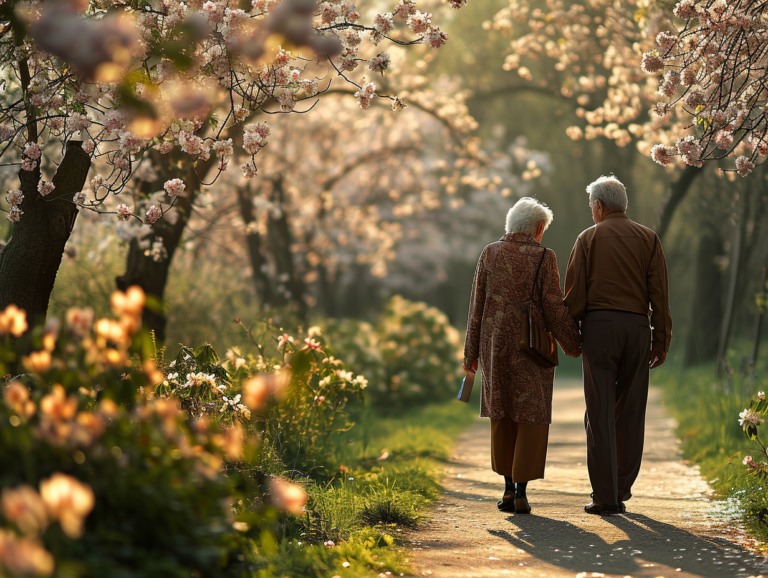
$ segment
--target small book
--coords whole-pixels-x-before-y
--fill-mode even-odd
[[[463,379],[460,391],[457,398],[460,401],[467,403],[469,402],[471,394],[476,373],[474,372],[467,372],[467,376]]]

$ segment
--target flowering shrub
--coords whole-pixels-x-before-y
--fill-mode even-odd
[[[340,321],[329,325],[328,330],[332,343],[350,354],[346,357],[354,368],[368,375],[372,385],[368,397],[380,407],[400,408],[407,403],[434,401],[447,398],[455,393],[457,375],[454,368],[460,367],[459,334],[442,312],[423,303],[412,302],[400,296],[394,296],[388,301],[384,314],[375,327],[369,324],[351,320]]]
[[[174,362],[179,369],[189,369],[190,376],[175,388],[195,395],[174,395],[151,355],[151,341],[139,330],[144,293],[134,288],[111,297],[115,317],[95,320],[92,309],[70,308],[63,324],[53,321],[32,331],[34,351],[20,360],[25,372],[7,380],[0,404],[0,576],[62,575],[119,576],[241,576],[251,567],[258,552],[251,538],[272,543],[271,530],[278,508],[300,515],[307,496],[302,488],[281,477],[252,475],[248,468],[231,468],[231,463],[254,463],[258,458],[258,443],[240,426],[251,410],[263,411],[266,398],[247,398],[254,406],[221,412],[226,392],[215,393],[227,380],[227,371],[216,364],[215,354],[207,347],[196,354],[194,369],[185,347]],[[0,316],[0,372],[14,359],[8,338],[27,324],[23,311],[9,307]],[[223,419],[210,419],[213,412],[226,414]]]
[[[765,393],[761,391],[757,395],[757,400],[750,401],[750,405],[739,414],[739,424],[742,428],[746,436],[751,440],[759,444],[761,457],[768,455],[768,448],[760,438],[758,430],[768,412],[768,400],[765,399]],[[747,455],[743,460],[743,464],[751,469],[751,473],[763,476],[768,475],[768,462],[759,458],[755,458],[751,455]]]

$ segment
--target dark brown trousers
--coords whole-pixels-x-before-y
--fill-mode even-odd
[[[649,357],[651,346],[650,320],[644,315],[618,311],[595,311],[587,313],[582,323],[583,349],[583,373],[586,403],[585,425],[587,437],[587,460],[594,501],[602,504],[613,505],[631,498],[631,488],[639,473],[643,451],[645,419],[649,382]]]

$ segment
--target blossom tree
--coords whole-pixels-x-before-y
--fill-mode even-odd
[[[124,193],[137,169],[153,155],[179,151],[198,176],[196,164],[215,158],[216,173],[226,171],[235,152],[232,137],[223,138],[234,129],[247,156],[239,171],[250,179],[257,173],[256,156],[267,144],[271,128],[265,122],[250,122],[256,114],[309,113],[318,97],[329,91],[333,76],[354,87],[353,96],[364,110],[376,99],[387,99],[395,112],[405,105],[400,97],[383,95],[356,70],[363,64],[370,74],[387,70],[391,60],[380,44],[442,46],[448,38],[412,0],[401,0],[391,12],[376,14],[367,24],[353,3],[257,0],[246,6],[225,0],[209,1],[144,0],[41,3],[13,0],[0,5],[0,60],[3,70],[0,116],[0,157],[19,168],[18,186],[6,195],[14,235],[0,257],[0,306],[15,302],[33,321],[44,316],[65,244],[79,209],[110,213],[120,221],[137,220],[152,224],[178,203],[187,186],[180,177],[164,182],[164,198],[140,213],[133,204],[122,202],[110,211],[106,200]],[[92,163],[100,171],[83,188]]]
[[[767,61],[768,36],[765,25],[767,3],[754,0],[741,2],[680,0],[674,7],[673,14],[679,26],[660,32],[657,37],[658,49],[643,53],[642,68],[647,74],[661,77],[659,93],[669,98],[669,102],[656,104],[657,115],[664,116],[676,109],[686,121],[685,134],[673,140],[669,138],[652,148],[654,161],[666,166],[678,157],[691,166],[703,166],[705,162],[735,157],[733,168],[725,169],[746,177],[768,157],[768,126],[765,109],[768,104],[764,72]]]
[[[576,122],[566,130],[572,140],[605,138],[618,145],[607,149],[608,154],[615,156],[617,166],[628,167],[639,157],[633,149],[648,158],[655,142],[682,139],[690,121],[675,114],[658,116],[657,101],[670,88],[656,76],[643,74],[643,52],[656,48],[656,38],[665,38],[666,14],[664,4],[651,0],[630,0],[618,3],[607,0],[568,3],[539,0],[512,0],[483,26],[512,38],[503,69],[517,74],[522,79],[492,91],[500,95],[527,89],[572,102]],[[675,211],[700,172],[698,163],[690,164],[680,157],[676,166],[681,169],[670,185],[658,232],[663,236]]]

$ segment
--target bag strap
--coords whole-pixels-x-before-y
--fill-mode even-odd
[[[534,293],[535,291],[535,287],[538,281],[541,268],[544,259],[546,255],[547,249],[548,248],[544,247],[544,251],[542,252],[542,256],[539,262],[537,269],[536,275],[533,283],[530,297],[529,302],[533,302]],[[542,306],[543,304],[543,296],[542,298]]]

